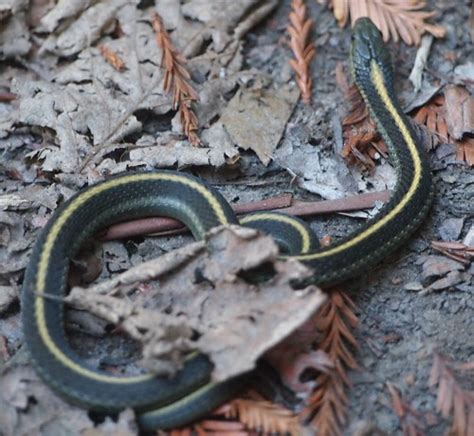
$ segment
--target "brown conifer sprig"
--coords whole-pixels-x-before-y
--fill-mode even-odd
[[[346,420],[347,397],[346,390],[352,386],[347,374],[347,369],[356,369],[358,366],[350,348],[357,348],[357,342],[352,332],[358,324],[358,319],[355,314],[355,306],[351,299],[343,292],[336,290],[331,290],[328,300],[319,312],[319,317],[317,321],[317,327],[323,336],[318,348],[328,354],[334,364],[334,370],[327,373],[321,373],[316,380],[316,389],[308,401],[308,405],[301,414],[301,418],[305,421],[309,421],[313,427],[317,430],[319,435],[339,435]]]
[[[429,381],[429,387],[438,386],[436,407],[437,411],[441,413],[444,418],[449,418],[452,414],[453,420],[450,434],[458,436],[474,436],[474,391],[467,390],[456,378],[453,370],[456,366],[460,369],[474,369],[473,362],[457,365],[444,356],[437,352],[434,352],[434,358]]]
[[[427,23],[426,20],[434,16],[436,12],[425,11],[426,1],[421,0],[318,0],[321,3],[329,3],[337,20],[340,27],[345,27],[350,17],[352,26],[358,18],[364,16],[369,16],[381,31],[385,42],[392,38],[396,43],[400,38],[408,45],[419,44],[421,35],[426,32],[430,33],[435,37],[439,38],[444,36],[446,31],[442,26],[434,24]]]
[[[258,396],[255,398],[238,398],[231,401],[218,408],[212,415],[187,427],[176,429],[170,432],[170,436],[190,436],[194,434],[205,436],[232,435],[244,436],[257,434],[268,435],[272,434],[296,436],[302,433],[296,414],[278,405],[262,399]]]
[[[399,419],[402,430],[404,436],[424,436],[424,425],[421,418],[421,414],[410,405],[404,401],[398,388],[390,382],[386,384],[391,396],[393,409]]]
[[[359,162],[366,167],[370,169],[374,169],[375,165],[374,160],[377,154],[386,157],[388,149],[383,140],[376,130],[375,123],[371,120],[368,110],[360,93],[355,85],[350,86],[343,70],[342,63],[338,63],[335,70],[336,82],[343,93],[348,103],[349,111],[342,121],[342,125],[344,145],[341,151],[343,157],[353,164]]]
[[[165,92],[172,94],[172,104],[174,109],[179,111],[183,130],[189,141],[192,145],[197,146],[201,145],[202,143],[197,133],[198,127],[198,120],[191,106],[192,102],[196,102],[199,98],[197,93],[190,84],[190,74],[185,65],[187,60],[177,51],[173,45],[169,34],[166,29],[160,16],[155,12],[152,17],[152,24],[155,34],[156,41],[158,45],[162,50],[161,66],[165,71],[163,88]]]
[[[105,45],[103,44],[98,47],[100,48],[99,49],[101,54],[104,58],[113,68],[119,72],[121,72],[125,71],[126,67],[124,62],[117,53]]]
[[[296,82],[301,91],[302,98],[306,105],[310,103],[311,96],[312,80],[310,76],[310,63],[315,54],[315,49],[314,44],[308,41],[312,23],[312,19],[306,19],[306,7],[303,0],[292,0],[292,11],[289,15],[290,24],[287,29],[290,36],[290,46],[296,59],[290,59],[290,64],[296,74]]]

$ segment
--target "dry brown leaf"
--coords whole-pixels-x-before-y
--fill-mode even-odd
[[[305,104],[309,104],[311,98],[312,80],[310,74],[310,63],[315,54],[315,46],[309,39],[312,23],[312,19],[306,19],[306,7],[303,0],[292,0],[291,6],[292,10],[289,15],[290,24],[287,29],[290,36],[290,46],[296,59],[290,60],[290,64],[296,74],[296,82],[301,91],[302,97]]]
[[[253,369],[256,361],[261,355],[301,325],[318,309],[325,299],[324,295],[312,286],[301,292],[295,292],[290,284],[291,280],[306,277],[312,271],[295,262],[282,262],[277,260],[278,249],[271,237],[257,234],[256,230],[234,226],[212,229],[206,241],[199,241],[164,255],[157,259],[137,265],[109,280],[87,289],[74,288],[65,300],[78,308],[87,310],[112,323],[119,324],[120,328],[143,345],[142,354],[147,367],[154,372],[171,374],[179,368],[185,355],[190,351],[198,349],[209,356],[215,366],[214,372],[215,380],[222,380]],[[255,275],[255,269],[262,265],[272,265],[274,273],[270,279],[257,285],[246,278]],[[149,283],[148,295],[138,295],[147,302],[130,298],[138,296],[134,291],[140,283]],[[245,251],[246,257],[234,255]],[[192,339],[194,332],[199,332],[199,337]],[[286,315],[287,310],[293,314],[289,319]]]
[[[390,393],[392,401],[392,406],[394,411],[399,418],[404,436],[420,436],[424,435],[424,427],[420,413],[402,399],[399,389],[391,383],[386,383],[387,387]]]
[[[430,145],[432,149],[440,143],[454,143],[457,148],[457,152],[456,159],[467,162],[469,166],[474,166],[474,138],[462,133],[472,131],[474,122],[474,99],[464,87],[458,86],[445,88],[444,95],[439,94],[430,99],[425,105],[412,111],[411,115],[416,122],[427,129],[431,136]]]
[[[0,373],[0,427],[2,435],[35,435],[58,434],[84,434],[88,431],[98,430],[86,411],[65,402],[43,383],[32,367],[17,364],[11,366]],[[133,421],[133,412],[125,411],[121,415],[125,414],[132,419],[127,419],[127,426],[130,431],[127,436],[133,434],[130,430],[136,430]],[[118,434],[123,427],[121,422],[111,423],[109,419],[111,434]]]
[[[460,370],[460,366],[450,360],[438,352],[434,352],[433,364],[431,370],[429,382],[430,387],[438,386],[436,409],[445,418],[453,417],[451,429],[451,433],[457,436],[474,436],[474,391],[470,391],[464,388],[454,375],[454,367]],[[471,365],[467,365],[468,370]]]
[[[317,327],[323,336],[318,348],[327,353],[333,362],[335,367],[333,371],[320,374],[316,379],[316,389],[310,397],[307,406],[300,415],[304,421],[309,421],[320,435],[339,435],[346,420],[346,411],[348,400],[345,390],[351,386],[347,373],[347,369],[356,369],[358,366],[352,353],[351,348],[357,347],[357,342],[352,331],[358,324],[358,320],[354,312],[355,306],[351,299],[343,292],[336,290],[331,290],[329,299],[318,313]]]
[[[257,84],[251,88],[240,88],[223,111],[220,120],[233,142],[241,148],[246,150],[251,149],[255,152],[264,165],[268,165],[271,161],[273,154],[281,139],[288,121],[299,97],[298,88],[287,85],[276,87],[263,88]],[[260,78],[264,79],[263,74]]]
[[[152,18],[152,24],[155,32],[157,45],[162,49],[162,54],[161,65],[165,70],[163,89],[167,92],[172,94],[173,108],[179,110],[182,127],[185,134],[192,145],[196,146],[203,145],[197,133],[198,127],[198,121],[194,112],[191,107],[192,102],[198,101],[199,97],[197,93],[190,84],[191,75],[186,68],[186,60],[173,46],[170,36],[167,31],[160,16],[155,12]]]
[[[458,140],[462,139],[465,134],[474,134],[474,97],[464,86],[454,85],[449,85],[445,87],[444,91],[446,110],[446,121],[448,126],[448,130],[450,134],[454,139]]]
[[[426,20],[435,15],[435,13],[422,10],[426,5],[426,1],[418,0],[330,0],[330,4],[340,27],[344,27],[350,19],[352,26],[359,17],[369,16],[382,33],[384,41],[392,39],[396,42],[401,38],[408,45],[419,44],[421,35],[426,32],[430,33],[434,36],[439,38],[444,36],[446,32],[443,26],[426,23]]]

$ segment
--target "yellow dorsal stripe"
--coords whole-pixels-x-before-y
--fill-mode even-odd
[[[342,252],[354,246],[373,234],[380,230],[400,213],[415,194],[421,180],[422,166],[417,147],[413,138],[408,128],[393,103],[390,97],[384,81],[382,72],[376,62],[372,59],[371,66],[371,79],[375,86],[376,91],[402,135],[410,152],[414,167],[414,172],[413,179],[408,190],[397,205],[389,213],[365,230],[344,243],[324,251],[316,253],[298,256],[289,256],[301,260],[312,260],[329,256]]]
[[[40,294],[46,292],[46,276],[50,258],[59,234],[66,223],[75,212],[83,206],[87,201],[109,189],[133,182],[153,180],[159,180],[175,182],[186,185],[200,193],[218,218],[221,224],[228,223],[226,215],[220,203],[208,189],[198,182],[178,174],[164,173],[140,173],[113,179],[91,188],[78,195],[66,208],[52,226],[46,238],[40,257],[38,268],[36,284],[36,291]],[[80,366],[63,353],[53,340],[49,333],[46,322],[43,297],[37,295],[35,299],[35,314],[40,336],[49,351],[64,365],[74,372],[89,378],[104,382],[125,384],[145,381],[155,377],[151,374],[127,377],[118,377],[101,374]]]
[[[240,221],[241,224],[246,224],[246,223],[264,220],[280,221],[293,227],[297,231],[300,236],[301,240],[301,253],[307,253],[310,248],[310,236],[307,231],[307,230],[302,224],[290,217],[276,214],[271,214],[259,213],[255,215],[250,215],[243,217]]]

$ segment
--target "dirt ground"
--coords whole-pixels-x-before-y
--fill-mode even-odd
[[[356,334],[360,346],[355,355],[361,369],[349,372],[353,386],[349,393],[348,420],[344,434],[401,434],[399,420],[392,409],[386,383],[390,382],[399,387],[405,400],[425,416],[427,424],[426,434],[443,435],[450,423],[435,412],[436,393],[427,386],[435,349],[462,363],[474,358],[474,343],[471,336],[474,326],[474,264],[462,269],[460,278],[439,291],[431,291],[428,286],[435,280],[422,272],[428,260],[440,261],[430,244],[434,240],[463,240],[474,227],[474,172],[464,163],[458,162],[454,145],[442,144],[430,152],[436,190],[435,200],[430,215],[410,242],[376,268],[345,286],[357,306],[360,324]],[[298,102],[292,111],[272,160],[266,167],[252,150],[239,150],[240,158],[237,165],[224,166],[217,170],[211,165],[191,165],[175,160],[176,166],[188,167],[215,185],[231,203],[247,202],[288,193],[305,200],[328,199],[393,186],[394,174],[384,159],[379,159],[378,168],[372,176],[346,164],[338,153],[341,141],[339,125],[347,110],[347,104],[335,81],[336,63],[341,62],[347,71],[350,31],[337,26],[331,11],[313,1],[308,1],[308,15],[315,20],[313,35],[316,45],[316,55],[311,68],[314,88],[310,107]],[[30,248],[35,236],[61,198],[67,197],[86,181],[104,176],[124,150],[119,147],[108,155],[108,165],[97,166],[85,176],[74,178],[59,161],[49,162],[55,168],[49,173],[35,158],[35,153],[57,137],[49,124],[41,128],[24,119],[17,129],[4,128],[1,142],[0,193],[5,204],[7,196],[25,192],[14,208],[10,197],[2,215],[0,241],[2,269],[0,285],[6,295],[4,308],[0,303],[0,338],[6,338],[0,358],[0,370],[28,361],[21,348],[20,306],[17,299]],[[268,81],[270,90],[287,83],[294,87],[288,62],[291,55],[283,37],[291,2],[286,0],[279,3],[272,14],[242,39],[242,71],[251,71],[250,80]],[[429,6],[437,12],[436,21],[447,28],[447,37],[433,42],[423,82],[437,85],[451,75],[454,67],[474,58],[474,49],[468,30],[470,1],[429,1]],[[106,267],[100,279],[192,241],[188,236],[173,237],[135,238],[127,242],[107,242],[95,251],[104,255]],[[119,338],[98,339],[75,328],[71,336],[73,344],[93,362],[126,363],[136,351],[136,346]],[[407,79],[416,55],[416,48],[399,43],[389,43],[396,68],[396,85],[403,103],[408,104],[413,97],[412,86]],[[334,239],[347,233],[362,218],[338,215],[314,217],[310,224],[319,235],[331,235]],[[26,61],[27,57],[4,60],[0,83],[9,90],[14,76],[37,80],[39,60]],[[171,131],[172,124],[169,110],[153,115],[140,108],[141,129],[149,135]],[[12,104],[0,103],[0,114],[8,119]],[[127,143],[145,139],[135,131],[125,136]],[[299,180],[296,184],[288,169],[295,173]],[[86,329],[93,329],[98,321],[92,321]],[[466,378],[464,383],[472,387],[474,381]],[[140,167],[139,158],[131,167]],[[39,208],[31,206],[35,201],[40,203]],[[291,99],[291,89],[286,96]]]

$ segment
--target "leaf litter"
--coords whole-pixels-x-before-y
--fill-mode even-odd
[[[1,87],[9,90],[0,104],[0,137],[9,139],[0,143],[7,151],[1,169],[7,169],[6,192],[0,202],[8,217],[2,220],[2,265],[8,297],[6,309],[14,302],[34,232],[46,222],[51,210],[84,183],[102,179],[109,174],[133,168],[200,166],[227,167],[240,163],[243,169],[252,171],[243,148],[251,141],[239,132],[231,134],[220,118],[232,101],[238,111],[248,109],[235,98],[240,95],[251,106],[273,98],[283,87],[270,84],[277,77],[286,83],[290,76],[280,58],[280,46],[265,40],[276,24],[272,16],[265,24],[265,35],[260,28],[244,43],[240,38],[276,8],[277,1],[239,1],[223,13],[222,8],[209,8],[206,0],[193,0],[183,3],[172,0],[160,1],[153,7],[125,2],[91,2],[85,0],[35,6],[37,16],[26,18],[26,2],[8,2],[0,12],[2,47],[1,57],[18,60],[7,68]],[[342,149],[341,120],[331,90],[331,100],[327,99],[326,80],[316,80],[312,74],[316,95],[314,108],[298,110],[290,117],[297,102],[291,99],[282,109],[272,139],[262,147],[254,143],[249,145],[268,166],[268,172],[285,170],[297,174],[296,185],[327,198],[339,198],[351,193],[389,188],[394,179],[384,155],[377,156],[378,150],[368,153],[376,163],[374,177],[362,176],[352,168],[347,169],[340,159],[334,164],[334,153]],[[172,110],[172,99],[163,91],[163,72],[160,67],[161,52],[155,41],[151,23],[151,11],[160,13],[177,50],[186,57],[201,102],[195,108],[204,147],[196,149],[182,136],[179,115]],[[418,240],[414,241],[415,250],[422,254],[414,268],[426,268],[426,283],[431,285],[449,277],[438,289],[468,290],[472,271],[467,264],[472,245],[446,241],[433,247],[454,260],[447,269],[441,257],[425,262],[427,246]],[[321,62],[333,67],[335,63],[327,51],[341,52],[333,42],[341,40],[327,24],[332,20],[327,11],[315,16],[313,4],[308,3],[308,17],[317,17],[315,29],[318,54],[313,70],[324,76],[333,74]],[[468,122],[469,106],[465,106],[461,89],[470,90],[470,67],[468,63],[454,67],[453,81],[460,87],[451,93],[454,119],[449,128],[457,135],[462,131],[464,142],[473,134]],[[338,429],[344,420],[345,393],[339,389],[344,374],[332,385],[342,400],[333,405],[316,394],[314,400],[329,412],[315,417],[326,428]],[[124,245],[108,243],[106,269],[121,271],[130,265]],[[273,55],[267,58],[268,76],[252,68],[246,50],[256,40],[255,52],[266,43]],[[423,30],[430,30],[424,21],[413,34],[409,19],[398,36],[390,26],[390,37],[415,42]],[[425,104],[427,94],[441,90],[441,85],[428,74],[423,74],[422,87],[426,95],[416,97]],[[149,354],[160,356],[162,369],[173,371],[179,363],[162,360],[169,350],[150,345]],[[148,283],[135,285],[138,290],[118,289],[135,303],[136,294],[157,291]],[[32,39],[40,49],[41,59],[34,50],[28,59],[22,57],[30,48]],[[118,312],[134,313],[140,305],[121,308],[106,300]],[[455,175],[441,171],[441,178],[458,187]],[[470,163],[470,149],[464,144],[458,155]],[[42,188],[56,178],[56,188],[43,195]],[[12,341],[7,337],[5,353],[13,353]],[[328,107],[336,109],[332,120],[325,117]],[[110,62],[114,55],[124,64],[118,68]],[[295,93],[296,86],[291,82],[287,86],[287,95]],[[437,294],[437,298],[453,302],[457,298]],[[10,93],[12,76],[19,95]],[[456,194],[439,195],[441,204]],[[143,320],[149,313],[140,312],[139,321],[152,330]],[[185,351],[197,345],[183,340]],[[395,55],[405,63],[404,49]],[[24,195],[25,185],[37,187]],[[421,329],[429,329],[429,322],[422,321]],[[385,25],[393,24],[393,17],[385,18]],[[258,118],[259,123],[268,123],[268,117]],[[130,412],[124,412],[125,422],[129,423]],[[30,160],[20,164],[27,152]],[[442,143],[435,156],[442,156]],[[315,357],[315,366],[325,361]],[[460,282],[452,275],[463,274]],[[25,113],[18,109],[26,102]],[[284,63],[292,57],[288,50]],[[76,320],[81,318],[81,311],[76,311]],[[127,425],[122,431],[135,431]],[[44,198],[36,202],[35,193]],[[166,328],[157,333],[166,336]],[[332,134],[337,147],[332,148]],[[456,232],[464,230],[458,223]],[[331,389],[331,378],[325,379]],[[97,13],[97,21],[89,19]],[[381,0],[380,4],[396,3]],[[281,137],[283,143],[275,150]],[[148,361],[147,366],[158,370]],[[398,322],[404,319],[401,311]],[[26,414],[17,408],[15,413]]]
[[[171,374],[181,367],[185,356],[196,348],[208,355],[215,365],[214,376],[216,380],[223,380],[254,368],[256,360],[270,348],[279,342],[311,316],[325,300],[325,296],[314,287],[295,292],[290,285],[291,280],[303,278],[310,274],[310,270],[296,262],[281,262],[276,259],[278,250],[271,238],[259,235],[255,230],[232,227],[212,230],[207,239],[168,253],[156,259],[137,265],[120,274],[89,289],[73,288],[65,300],[77,309],[86,310],[115,324],[119,324],[120,328],[143,345],[143,364],[158,374]],[[253,283],[248,277],[261,266],[272,271],[272,277],[261,283]],[[123,297],[135,294],[138,283],[150,283],[145,296],[136,300]],[[246,257],[236,257],[235,252],[246,252]],[[288,310],[292,313],[292,318],[287,317]],[[192,340],[197,331],[198,339]]]

